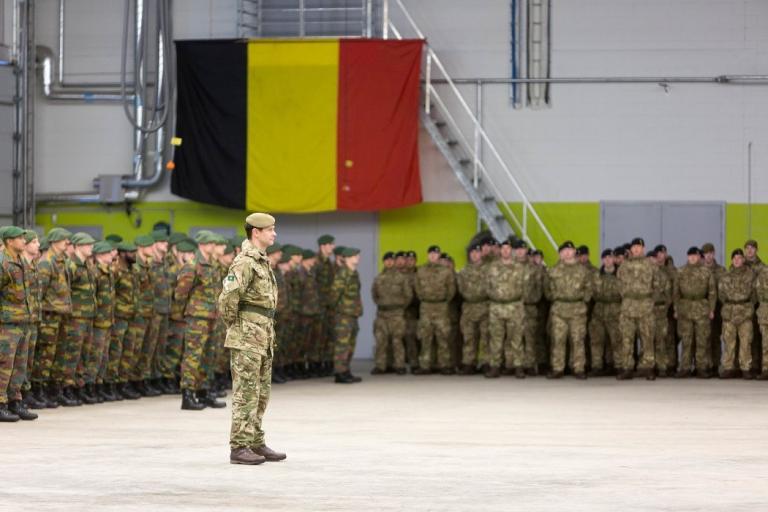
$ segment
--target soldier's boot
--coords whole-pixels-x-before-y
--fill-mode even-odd
[[[46,407],[48,402],[44,389],[42,385],[37,383],[33,383],[31,388],[34,398],[39,402],[43,404],[43,407]]]
[[[226,407],[226,402],[221,401],[217,400],[216,394],[208,390],[200,390],[197,394],[198,401],[207,407],[216,408],[222,408]]]
[[[312,369],[313,375],[313,377],[318,378],[320,378],[324,376],[324,370],[322,366],[322,363],[318,362],[313,362],[312,365],[313,371]]]
[[[90,392],[92,397],[93,396],[96,400],[97,404],[104,403],[104,398],[101,393],[101,385],[99,384],[91,384]]]
[[[20,420],[19,416],[13,413],[8,409],[8,405],[3,403],[4,404],[0,404],[0,422],[17,422]]]
[[[334,375],[334,365],[333,361],[327,361],[324,366],[325,368],[324,376],[329,377],[330,377]]]
[[[24,405],[28,408],[36,410],[43,409],[46,407],[46,403],[39,401],[32,390],[23,392],[23,397]]]
[[[524,369],[526,375],[529,376],[538,376],[539,374],[536,368],[534,367],[530,367]]]
[[[310,375],[307,369],[306,364],[302,362],[303,363],[298,363],[296,367],[297,378],[300,380],[305,380],[310,378]]]
[[[633,370],[629,369],[623,369],[616,375],[616,379],[619,380],[632,380],[634,376]]]
[[[119,391],[122,396],[126,399],[131,400],[136,400],[141,398],[141,394],[129,383],[121,383],[119,386]]]
[[[756,380],[758,380],[763,381],[768,380],[768,371],[763,371],[756,376]]]
[[[162,393],[159,389],[155,388],[153,384],[151,379],[145,379],[143,382],[144,388],[146,391],[148,397],[154,397],[162,395]]]
[[[476,369],[475,366],[468,364],[462,364],[459,370],[459,374],[464,375],[472,375],[476,373]]]
[[[557,371],[551,370],[553,371],[548,372],[546,376],[547,379],[553,380],[560,379],[564,376],[564,372],[562,371]]]
[[[363,379],[360,377],[354,375],[349,371],[346,372],[349,378],[353,380],[352,381],[353,383],[357,383],[362,382]]]
[[[387,373],[385,369],[377,368],[379,367],[375,367],[370,371],[371,375],[382,375],[386,373]]]
[[[719,378],[722,379],[733,379],[736,375],[736,371],[733,369],[725,369],[719,373]]]
[[[97,399],[92,393],[92,384],[86,384],[86,386],[82,388],[77,388],[76,392],[79,399],[85,404],[91,405],[97,403]]]
[[[120,401],[124,400],[124,398],[120,392],[118,390],[119,384],[113,383],[106,383],[105,386],[110,394],[113,396],[114,401]]]
[[[108,402],[112,402],[118,400],[114,393],[111,384],[107,383],[100,384],[98,390],[99,394],[104,401]]]
[[[525,379],[526,377],[526,373],[523,367],[518,367],[516,368],[515,369],[514,374],[517,379]]]
[[[691,376],[691,372],[689,370],[681,369],[675,373],[674,377],[677,378],[687,378]]]
[[[750,370],[748,369],[746,370],[741,372],[741,375],[742,379],[747,380],[752,380],[756,378],[754,373]]]
[[[287,380],[283,377],[279,371],[277,371],[273,370],[272,377],[272,383],[277,384],[283,384],[287,382]]]
[[[418,367],[414,369],[413,368],[412,373],[415,375],[428,375],[432,373],[432,370],[428,368],[424,368]]]
[[[500,368],[498,367],[488,367],[484,374],[485,378],[499,378],[501,374]]]
[[[263,464],[266,460],[266,458],[253,452],[250,448],[244,447],[232,449],[230,455],[230,464],[254,465]]]
[[[58,394],[58,402],[60,406],[67,407],[72,407],[76,406],[81,405],[75,397],[71,388],[67,387],[62,391]]]
[[[501,375],[507,376],[511,376],[514,375],[514,368],[510,367],[511,368],[507,368],[506,365],[501,371]]]
[[[38,418],[37,414],[30,411],[25,407],[22,401],[18,400],[9,402],[8,409],[11,413],[19,417],[21,420],[28,421],[34,420]]]
[[[455,369],[451,367],[445,367],[447,368],[442,368],[440,371],[441,374],[445,376],[454,375],[455,373]]]
[[[156,378],[151,380],[151,384],[161,395],[170,394],[166,384],[165,379],[160,378]]]
[[[335,374],[335,378],[334,382],[336,383],[343,384],[348,384],[355,383],[354,379],[352,378],[351,374],[350,374],[346,372],[342,373],[339,373]]]
[[[293,369],[293,364],[283,365],[283,375],[288,381],[295,380],[295,375]]]
[[[273,462],[285,460],[287,456],[285,453],[277,452],[273,450],[265,445],[256,448],[252,448],[253,453],[260,455],[266,459],[266,461]]]
[[[601,377],[606,375],[605,369],[601,368],[594,368],[590,370],[589,375],[591,377]]]
[[[53,383],[48,384],[46,392],[41,394],[45,400],[46,404],[46,408],[58,408],[60,404],[58,398],[61,392],[59,388]]]
[[[397,368],[396,367],[395,372],[397,375],[406,375],[407,373],[407,372],[406,368]]]
[[[711,375],[708,369],[704,368],[699,370],[697,368],[696,373],[696,378],[703,379],[707,379],[711,378]]]
[[[587,375],[585,371],[583,370],[579,371],[574,371],[573,376],[575,378],[579,380],[585,380],[587,379]]]
[[[205,409],[206,406],[198,401],[193,391],[188,389],[183,389],[181,395],[182,393],[182,399],[181,410],[193,410],[197,411]]]

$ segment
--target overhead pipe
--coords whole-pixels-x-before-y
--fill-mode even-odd
[[[768,75],[718,75],[706,77],[688,77],[684,76],[674,77],[666,77],[662,76],[656,77],[578,77],[540,78],[456,78],[451,81],[456,84],[464,84],[499,85],[543,83],[556,84],[618,84],[651,83],[655,84],[670,83],[704,84],[709,83],[729,85],[733,84],[748,85],[768,85]],[[432,84],[448,84],[448,79],[431,79]]]
[[[74,203],[81,204],[97,204],[102,203],[100,194],[92,192],[59,192],[57,193],[42,193],[35,196],[36,201],[40,203],[44,203],[48,205],[53,204],[70,204]],[[138,200],[140,196],[139,191],[132,190],[125,193],[124,200],[125,202]]]

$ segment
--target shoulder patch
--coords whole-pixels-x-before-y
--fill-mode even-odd
[[[230,274],[227,277],[227,281],[235,281],[235,279],[236,279],[234,275]]]

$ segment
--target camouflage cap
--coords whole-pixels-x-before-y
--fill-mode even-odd
[[[360,253],[360,250],[356,248],[349,247],[345,247],[342,253],[343,257],[349,257],[354,256]]]
[[[25,230],[24,232],[24,236],[27,243],[31,242],[33,240],[38,239],[38,234],[36,231],[32,230]]]
[[[151,236],[147,235],[141,235],[135,238],[134,243],[137,247],[148,247],[152,246],[155,242]]]
[[[241,247],[243,242],[246,238],[239,236],[234,236],[229,239],[230,243],[236,248],[237,248]]]
[[[417,258],[417,254],[415,251],[411,250],[410,250],[406,252],[406,256],[408,257]]]
[[[105,240],[112,243],[118,244],[123,241],[123,237],[119,235],[115,234],[110,234],[105,237]]]
[[[703,244],[701,248],[701,251],[706,254],[715,252],[715,248],[713,244],[708,242],[708,243]]]
[[[283,247],[278,243],[274,243],[273,245],[269,246],[266,250],[266,254],[269,255],[279,252],[283,250]]]
[[[321,236],[317,239],[318,246],[319,245],[331,244],[334,243],[335,239],[332,235],[328,234],[325,234]]]
[[[469,249],[470,252],[478,251],[482,251],[482,245],[480,244],[473,244]]]
[[[177,251],[184,253],[190,253],[195,252],[197,247],[193,241],[189,239],[185,239],[178,243],[176,246]]]
[[[395,258],[405,257],[406,256],[406,252],[404,251],[399,251],[395,253]]]
[[[302,255],[303,259],[311,259],[316,257],[316,253],[312,250],[308,249],[304,249],[303,251],[302,249]]]
[[[170,246],[174,246],[183,241],[187,239],[187,235],[185,233],[175,232],[168,236],[168,241]]]
[[[169,237],[168,233],[164,230],[154,230],[150,235],[156,243],[157,242],[162,242],[169,241]]]
[[[645,246],[645,244],[644,240],[640,237],[636,237],[630,242],[630,246],[640,245],[641,246]]]
[[[758,249],[758,244],[756,240],[752,239],[745,241],[744,247],[752,246],[753,247],[756,249]]]
[[[659,244],[653,249],[658,252],[656,253],[660,252],[664,252],[664,253],[668,252],[667,247],[663,244]]]
[[[122,241],[124,242],[119,242],[117,245],[117,250],[120,252],[135,252],[137,249],[136,245],[130,242]]]
[[[72,235],[72,233],[65,229],[56,227],[51,229],[47,234],[47,238],[50,243],[58,242],[64,240],[69,240]]]
[[[77,246],[88,245],[92,245],[96,243],[95,239],[87,233],[81,232],[77,232],[69,238],[73,245]]]
[[[524,240],[518,239],[512,243],[512,248],[515,249],[521,249],[526,248],[527,250],[528,246],[527,244]]]
[[[6,226],[0,234],[2,240],[18,238],[24,236],[25,230],[19,227],[15,226]]]
[[[95,243],[93,249],[93,254],[103,254],[112,252],[113,248],[112,244],[107,241],[100,241]]]
[[[286,244],[288,245],[283,246],[283,252],[289,256],[303,255],[302,254],[302,249],[294,245]]]
[[[345,248],[344,246],[336,246],[333,251],[334,255],[339,256],[343,256],[343,254],[342,254]]]
[[[266,213],[254,213],[247,216],[246,221],[247,224],[253,227],[261,229],[269,227],[275,225],[276,221],[274,217]]]
[[[577,254],[580,255],[589,255],[590,253],[589,247],[585,245],[580,245],[577,249]]]

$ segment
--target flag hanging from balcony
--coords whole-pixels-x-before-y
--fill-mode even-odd
[[[171,184],[173,194],[200,202],[241,209],[294,213],[391,209],[421,202],[418,149],[419,82],[423,40],[321,40],[177,41],[177,135],[183,142],[177,149]]]

